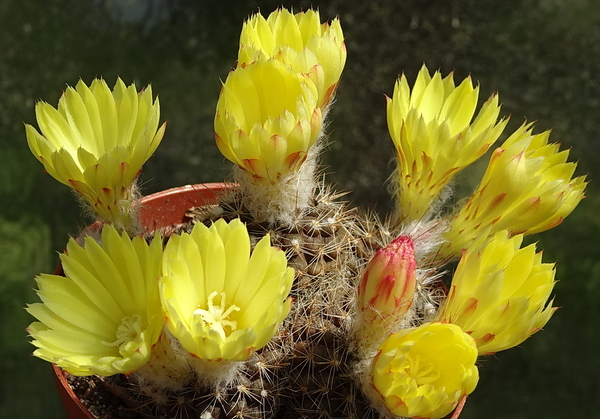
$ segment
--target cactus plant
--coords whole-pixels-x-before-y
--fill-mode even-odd
[[[40,132],[27,124],[29,147],[51,175],[75,189],[103,223],[102,232],[83,231],[81,240],[72,239],[61,257],[64,276],[42,274],[38,279],[40,302],[26,308],[37,319],[28,329],[38,356],[68,371],[75,383],[87,380],[104,389],[134,417],[179,418],[443,418],[459,407],[478,384],[477,357],[514,347],[543,327],[555,311],[549,299],[554,281],[554,270],[531,245],[521,249],[523,235],[542,231],[560,223],[584,197],[585,178],[572,176],[576,165],[566,161],[569,153],[548,142],[548,133],[533,134],[531,125],[523,125],[492,153],[488,169],[472,197],[454,211],[441,211],[451,193],[450,181],[456,173],[485,154],[503,133],[508,119],[500,119],[499,95],[492,95],[476,114],[479,91],[468,77],[456,87],[452,74],[445,76],[422,67],[412,88],[403,74],[387,104],[388,128],[396,149],[397,169],[394,175],[396,210],[385,220],[347,204],[323,179],[317,160],[323,147],[324,125],[347,57],[339,19],[323,24],[317,11],[293,13],[283,8],[266,17],[256,13],[243,26],[237,65],[223,83],[215,115],[215,139],[220,152],[234,164],[234,182],[216,204],[190,207],[185,224],[143,233],[138,220],[135,177],[163,137],[164,125],[158,129],[158,100],[153,102],[150,87],[136,95],[119,80],[112,93],[103,80],[95,80],[89,88],[82,81],[62,97],[57,108],[42,102],[36,108]],[[453,279],[446,267],[459,260]]]

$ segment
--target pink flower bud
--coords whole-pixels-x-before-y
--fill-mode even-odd
[[[407,236],[400,236],[394,240],[387,246],[379,250],[366,266],[365,272],[358,289],[358,306],[362,312],[365,323],[377,324],[383,322],[387,324],[399,321],[410,307],[415,288],[416,274],[416,260],[414,254],[414,245],[412,239]]]

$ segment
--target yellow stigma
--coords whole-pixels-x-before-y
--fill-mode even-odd
[[[28,329],[37,348],[34,355],[56,364],[74,375],[83,376],[95,374],[105,376],[121,373],[128,374],[146,365],[150,359],[152,348],[157,341],[163,328],[163,318],[158,287],[158,279],[161,274],[162,241],[159,234],[149,243],[140,236],[130,239],[125,233],[119,234],[112,225],[103,225],[100,243],[87,235],[83,240],[83,246],[72,239],[68,242],[66,252],[60,256],[65,276],[41,274],[37,279],[41,303],[30,304],[27,311],[39,320],[31,324]]]
[[[120,324],[117,329],[116,333],[117,339],[113,342],[101,342],[108,346],[120,346],[127,342],[135,340],[138,336],[142,334],[143,328],[142,320],[140,314],[134,314],[131,316],[127,316],[122,319]]]
[[[406,355],[407,365],[405,371],[408,375],[414,379],[416,384],[419,385],[429,384],[435,381],[440,378],[440,372],[434,371],[435,365],[431,362],[422,362],[419,355],[414,356]]]
[[[214,305],[214,299],[219,293],[215,291],[208,296],[208,309],[201,309],[199,308],[194,311],[194,315],[199,316],[206,326],[213,330],[217,331],[224,340],[229,335],[225,331],[225,327],[229,328],[229,332],[234,332],[237,328],[237,321],[228,320],[228,317],[235,311],[240,311],[240,308],[234,305],[226,308],[226,297],[224,292],[220,292],[221,298],[221,305]]]

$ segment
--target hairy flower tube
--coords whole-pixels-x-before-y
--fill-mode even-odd
[[[161,295],[168,329],[179,341],[184,349],[200,359],[220,363],[246,360],[257,350],[266,345],[276,332],[279,325],[290,310],[291,300],[288,296],[294,277],[294,270],[288,267],[284,252],[270,245],[269,234],[262,238],[251,252],[250,239],[245,226],[238,218],[228,223],[221,219],[209,227],[196,223],[191,233],[172,236],[165,248],[163,266],[164,275],[160,282]]]
[[[456,324],[426,323],[414,329],[405,329],[389,336],[381,345],[373,362],[372,377],[373,386],[382,399],[385,406],[397,417],[440,419],[453,411],[463,396],[470,394],[476,387],[479,375],[476,365],[477,351],[473,338],[464,332]]]
[[[138,93],[134,84],[127,87],[119,77],[112,92],[103,79],[95,79],[89,87],[80,79],[75,88],[67,87],[59,101],[57,110],[46,102],[37,102],[36,115],[41,134],[32,125],[26,125],[27,140],[32,153],[42,162],[47,172],[62,183],[71,187],[81,195],[102,220],[114,223],[119,228],[127,228],[134,231],[137,224],[132,208],[134,196],[133,184],[143,165],[160,144],[165,130],[165,124],[158,128],[160,111],[158,98],[153,101],[151,86]]]
[[[72,238],[67,245],[66,252],[60,256],[65,276],[42,274],[37,278],[38,290],[42,303],[30,304],[26,310],[40,321],[31,324],[28,329],[36,348],[34,355],[57,365],[74,375],[82,376],[95,374],[105,376],[121,373],[128,374],[145,365],[150,359],[151,349],[161,333],[163,320],[157,282],[159,277],[162,252],[162,239],[158,236],[149,244],[140,236],[130,239],[124,232],[121,236],[112,225],[106,224],[103,229],[100,244],[89,236],[85,237],[83,247]]]
[[[520,249],[523,237],[519,235],[509,238],[507,231],[503,230],[495,234],[492,238],[480,245],[476,245],[464,252],[454,275],[448,297],[438,315],[439,321],[456,324],[475,339],[480,354],[490,354],[516,346],[543,327],[548,321],[556,309],[548,301],[554,285],[555,265],[541,262],[542,254],[536,253],[534,244]]]
[[[346,59],[346,49],[344,43],[344,39],[339,19],[335,19],[330,23],[321,24],[319,12],[311,9],[307,11],[294,14],[283,7],[270,14],[266,20],[259,12],[252,16],[244,23],[240,39],[240,47],[238,57],[238,66],[244,66],[258,60],[263,60],[273,57],[288,64],[298,73],[307,74],[317,87],[320,108],[326,108],[335,93]]]
[[[378,251],[368,263],[358,288],[358,296],[357,301],[361,316],[361,327],[370,330],[380,331],[384,333],[389,329],[400,326],[401,320],[411,305],[416,283],[416,261],[414,251],[414,243],[409,236],[402,235],[394,240],[388,245]]]
[[[296,73],[288,66],[274,59],[264,61],[258,61],[230,72],[221,90],[214,122],[217,146],[225,157],[256,178],[275,183],[288,174],[297,171],[305,160],[309,149],[321,134],[322,115],[317,103],[317,92],[314,83],[307,77]]]
[[[419,72],[412,91],[404,74],[396,82],[392,99],[387,98],[387,118],[389,131],[396,148],[398,164],[397,182],[398,216],[403,221],[417,221],[427,217],[432,204],[454,175],[483,155],[499,136],[506,125],[507,120],[497,121],[500,109],[497,95],[493,95],[486,101],[473,121],[480,87],[473,87],[470,77],[466,79],[458,86],[454,86],[453,73],[444,78],[436,71],[432,78],[424,65]]]
[[[531,124],[522,126],[494,151],[482,180],[476,190],[451,222],[450,229],[446,235],[448,243],[441,251],[446,254],[459,254],[461,250],[467,248],[482,234],[490,235],[501,230],[508,230],[510,234],[531,234],[541,232],[560,224],[572,211],[583,198],[586,185],[585,176],[572,178],[577,163],[567,162],[569,150],[559,151],[559,144],[548,144],[549,131],[534,135]]]

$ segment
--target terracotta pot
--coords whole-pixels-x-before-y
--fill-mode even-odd
[[[53,375],[59,396],[65,408],[68,419],[96,419],[96,417],[88,410],[74,393],[68,382],[64,371],[53,363],[52,365],[53,371]]]
[[[222,193],[232,188],[232,184],[222,183],[210,183],[208,184],[188,185],[163,191],[143,197],[140,201],[141,205],[139,217],[142,225],[147,232],[179,223],[185,222],[185,212],[192,207],[215,203]],[[64,371],[53,364],[53,373],[59,395],[65,407],[68,419],[97,419],[94,415],[86,408],[74,393],[67,381]],[[59,265],[56,272],[62,273],[62,269]]]

